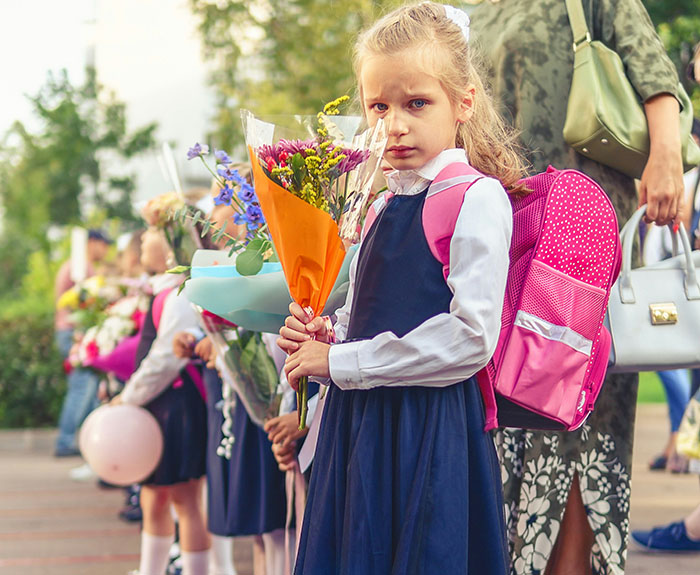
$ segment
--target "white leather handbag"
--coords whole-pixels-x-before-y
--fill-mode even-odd
[[[700,367],[700,285],[688,237],[683,225],[674,236],[674,248],[679,236],[682,252],[664,264],[631,269],[632,251],[640,221],[646,210],[646,206],[641,206],[633,215],[621,231],[622,253],[622,271],[610,294],[606,323],[612,337],[608,373],[620,373]]]

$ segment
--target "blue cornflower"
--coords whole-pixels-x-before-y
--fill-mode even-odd
[[[213,153],[219,163],[222,164],[231,164],[232,162],[231,158],[228,155],[224,150],[217,150]]]
[[[253,186],[252,186],[246,182],[241,184],[240,192],[239,190],[238,195],[240,200],[246,203],[249,203],[255,199],[255,194]]]
[[[252,204],[246,208],[245,216],[248,222],[252,224],[258,224],[264,222],[263,215],[261,208],[258,205]]]
[[[245,224],[249,224],[244,214],[236,213],[233,216],[234,223],[237,225]]]
[[[218,206],[219,205],[230,205],[232,199],[233,193],[233,189],[228,186],[224,186],[220,191],[218,195],[214,199],[214,204]]]
[[[207,145],[200,145],[199,143],[195,143],[195,145],[190,148],[187,153],[187,159],[190,160],[202,156],[209,154],[209,149]]]
[[[241,185],[248,182],[247,180],[241,176],[239,172],[235,169],[228,168],[227,166],[221,165],[217,165],[217,174],[225,180]]]

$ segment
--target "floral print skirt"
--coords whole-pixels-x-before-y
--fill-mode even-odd
[[[630,484],[634,423],[638,382],[638,374],[618,374],[607,378],[593,413],[582,428],[574,432],[539,432],[514,429],[499,430],[496,434],[496,443],[501,465],[508,539],[512,560],[512,575],[543,575],[557,537],[574,475],[578,473],[583,500],[595,540],[592,555],[592,571],[594,575],[624,575],[629,526]]]

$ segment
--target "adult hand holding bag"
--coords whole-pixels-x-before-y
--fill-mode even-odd
[[[678,234],[683,252],[683,266],[668,268],[653,266],[631,269],[632,251],[638,228],[646,209],[645,205],[636,211],[621,231],[622,251],[622,271],[610,294],[607,320],[612,342],[608,373],[617,373],[666,370],[693,367],[700,367],[700,285],[687,233],[681,224]]]
[[[639,96],[627,77],[624,65],[619,55],[599,41],[591,39],[585,18],[581,0],[565,0],[573,35],[574,68],[563,132],[565,141],[579,153],[599,163],[613,168],[631,177],[640,179],[650,154],[650,140],[646,115]],[[700,150],[691,135],[693,116],[692,103],[680,83],[677,87],[682,110],[679,117],[684,171],[700,163]]]

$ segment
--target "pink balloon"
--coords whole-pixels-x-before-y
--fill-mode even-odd
[[[90,466],[100,478],[112,484],[127,486],[144,480],[155,470],[161,458],[163,449],[163,439],[160,426],[150,412],[143,408],[127,404],[113,405],[106,404],[93,411],[85,421],[80,431],[79,444],[82,455]]]

